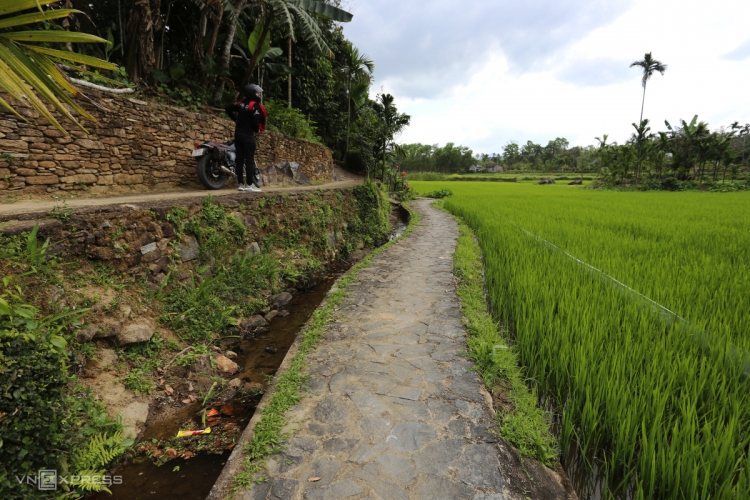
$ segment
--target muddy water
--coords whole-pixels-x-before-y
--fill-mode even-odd
[[[174,459],[161,466],[155,465],[151,460],[140,456],[133,461],[117,467],[111,474],[122,476],[122,484],[110,487],[113,496],[103,493],[90,497],[97,500],[134,500],[157,499],[203,500],[208,494],[229,456],[227,452],[223,454],[199,454],[189,459]],[[268,332],[241,341],[239,346],[232,346],[238,353],[237,363],[243,370],[235,376],[246,382],[256,382],[265,387],[269,376],[274,375],[302,327],[323,299],[343,269],[326,276],[314,287],[295,296],[283,310],[290,312],[286,317],[275,316],[268,326]],[[200,415],[203,408],[199,402],[182,408],[171,418],[151,424],[144,432],[142,442],[153,438],[164,439],[175,436],[178,429],[191,419],[200,422]],[[207,410],[214,407],[225,415],[228,404],[231,408],[232,417],[222,417],[222,423],[234,422],[243,429],[252,416],[261,396],[247,397],[238,395],[224,404],[207,406]]]

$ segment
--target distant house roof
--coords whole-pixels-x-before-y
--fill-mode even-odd
[[[469,171],[472,172],[484,171],[484,167],[479,165],[473,165],[469,167]]]

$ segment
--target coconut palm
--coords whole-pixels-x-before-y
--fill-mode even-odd
[[[639,122],[643,122],[643,113],[645,102],[645,94],[647,82],[650,79],[654,72],[658,72],[663,75],[668,66],[653,58],[650,52],[645,54],[643,60],[633,62],[630,67],[636,66],[642,68],[643,72],[642,80],[643,92],[643,96],[641,114]]]
[[[296,42],[295,25],[304,41],[310,45],[315,52],[332,57],[332,52],[326,43],[314,16],[320,16],[337,22],[350,22],[353,15],[341,9],[317,0],[265,0],[261,6],[262,14],[259,23],[259,35],[255,44],[247,43],[250,50],[249,64],[243,80],[243,84],[247,82],[261,57],[267,49],[271,26],[274,20],[279,20],[286,32],[284,37]]]
[[[63,104],[65,103],[86,119],[95,122],[95,118],[75,103],[70,97],[80,94],[68,77],[61,72],[58,65],[63,64],[81,73],[91,75],[91,73],[77,64],[117,71],[119,66],[100,59],[67,50],[60,50],[48,47],[49,43],[111,43],[104,39],[85,33],[39,29],[41,23],[66,17],[80,11],[73,9],[44,10],[40,5],[54,3],[58,1],[22,0],[0,0],[0,87],[15,100],[28,103],[50,123],[67,135],[66,131],[47,108],[44,101],[50,102],[54,108],[84,131],[87,131],[73,116]],[[20,119],[26,121],[15,109],[13,105],[0,98],[0,105],[14,114]]]
[[[352,92],[353,92],[352,86],[353,82],[358,94],[367,92],[372,81],[372,74],[374,70],[374,61],[366,55],[362,53],[350,43],[345,45],[344,56],[344,71],[346,79],[347,89],[347,130],[345,156],[349,149],[349,142],[351,123]]]

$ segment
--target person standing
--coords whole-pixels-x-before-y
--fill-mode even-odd
[[[225,107],[225,111],[232,120],[236,122],[235,133],[236,161],[239,191],[247,191],[260,192],[260,171],[255,160],[255,152],[257,148],[256,134],[265,129],[267,117],[267,110],[261,103],[262,88],[254,84],[248,84],[242,88],[243,99],[237,102],[229,104]],[[250,184],[246,184],[246,179]]]

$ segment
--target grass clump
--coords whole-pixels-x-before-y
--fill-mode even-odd
[[[468,352],[485,384],[495,393],[499,391],[506,394],[511,403],[503,408],[496,408],[500,435],[518,449],[523,456],[533,458],[549,466],[554,466],[559,455],[559,447],[549,428],[549,416],[537,406],[537,394],[526,385],[519,365],[517,353],[511,344],[507,334],[487,311],[484,286],[481,251],[470,228],[459,219],[459,234],[458,243],[454,256],[454,271],[460,282],[457,291],[465,324],[470,334],[467,340]]]
[[[443,188],[443,189],[431,191],[421,195],[422,196],[428,198],[440,199],[453,196],[453,194],[451,190]]]

